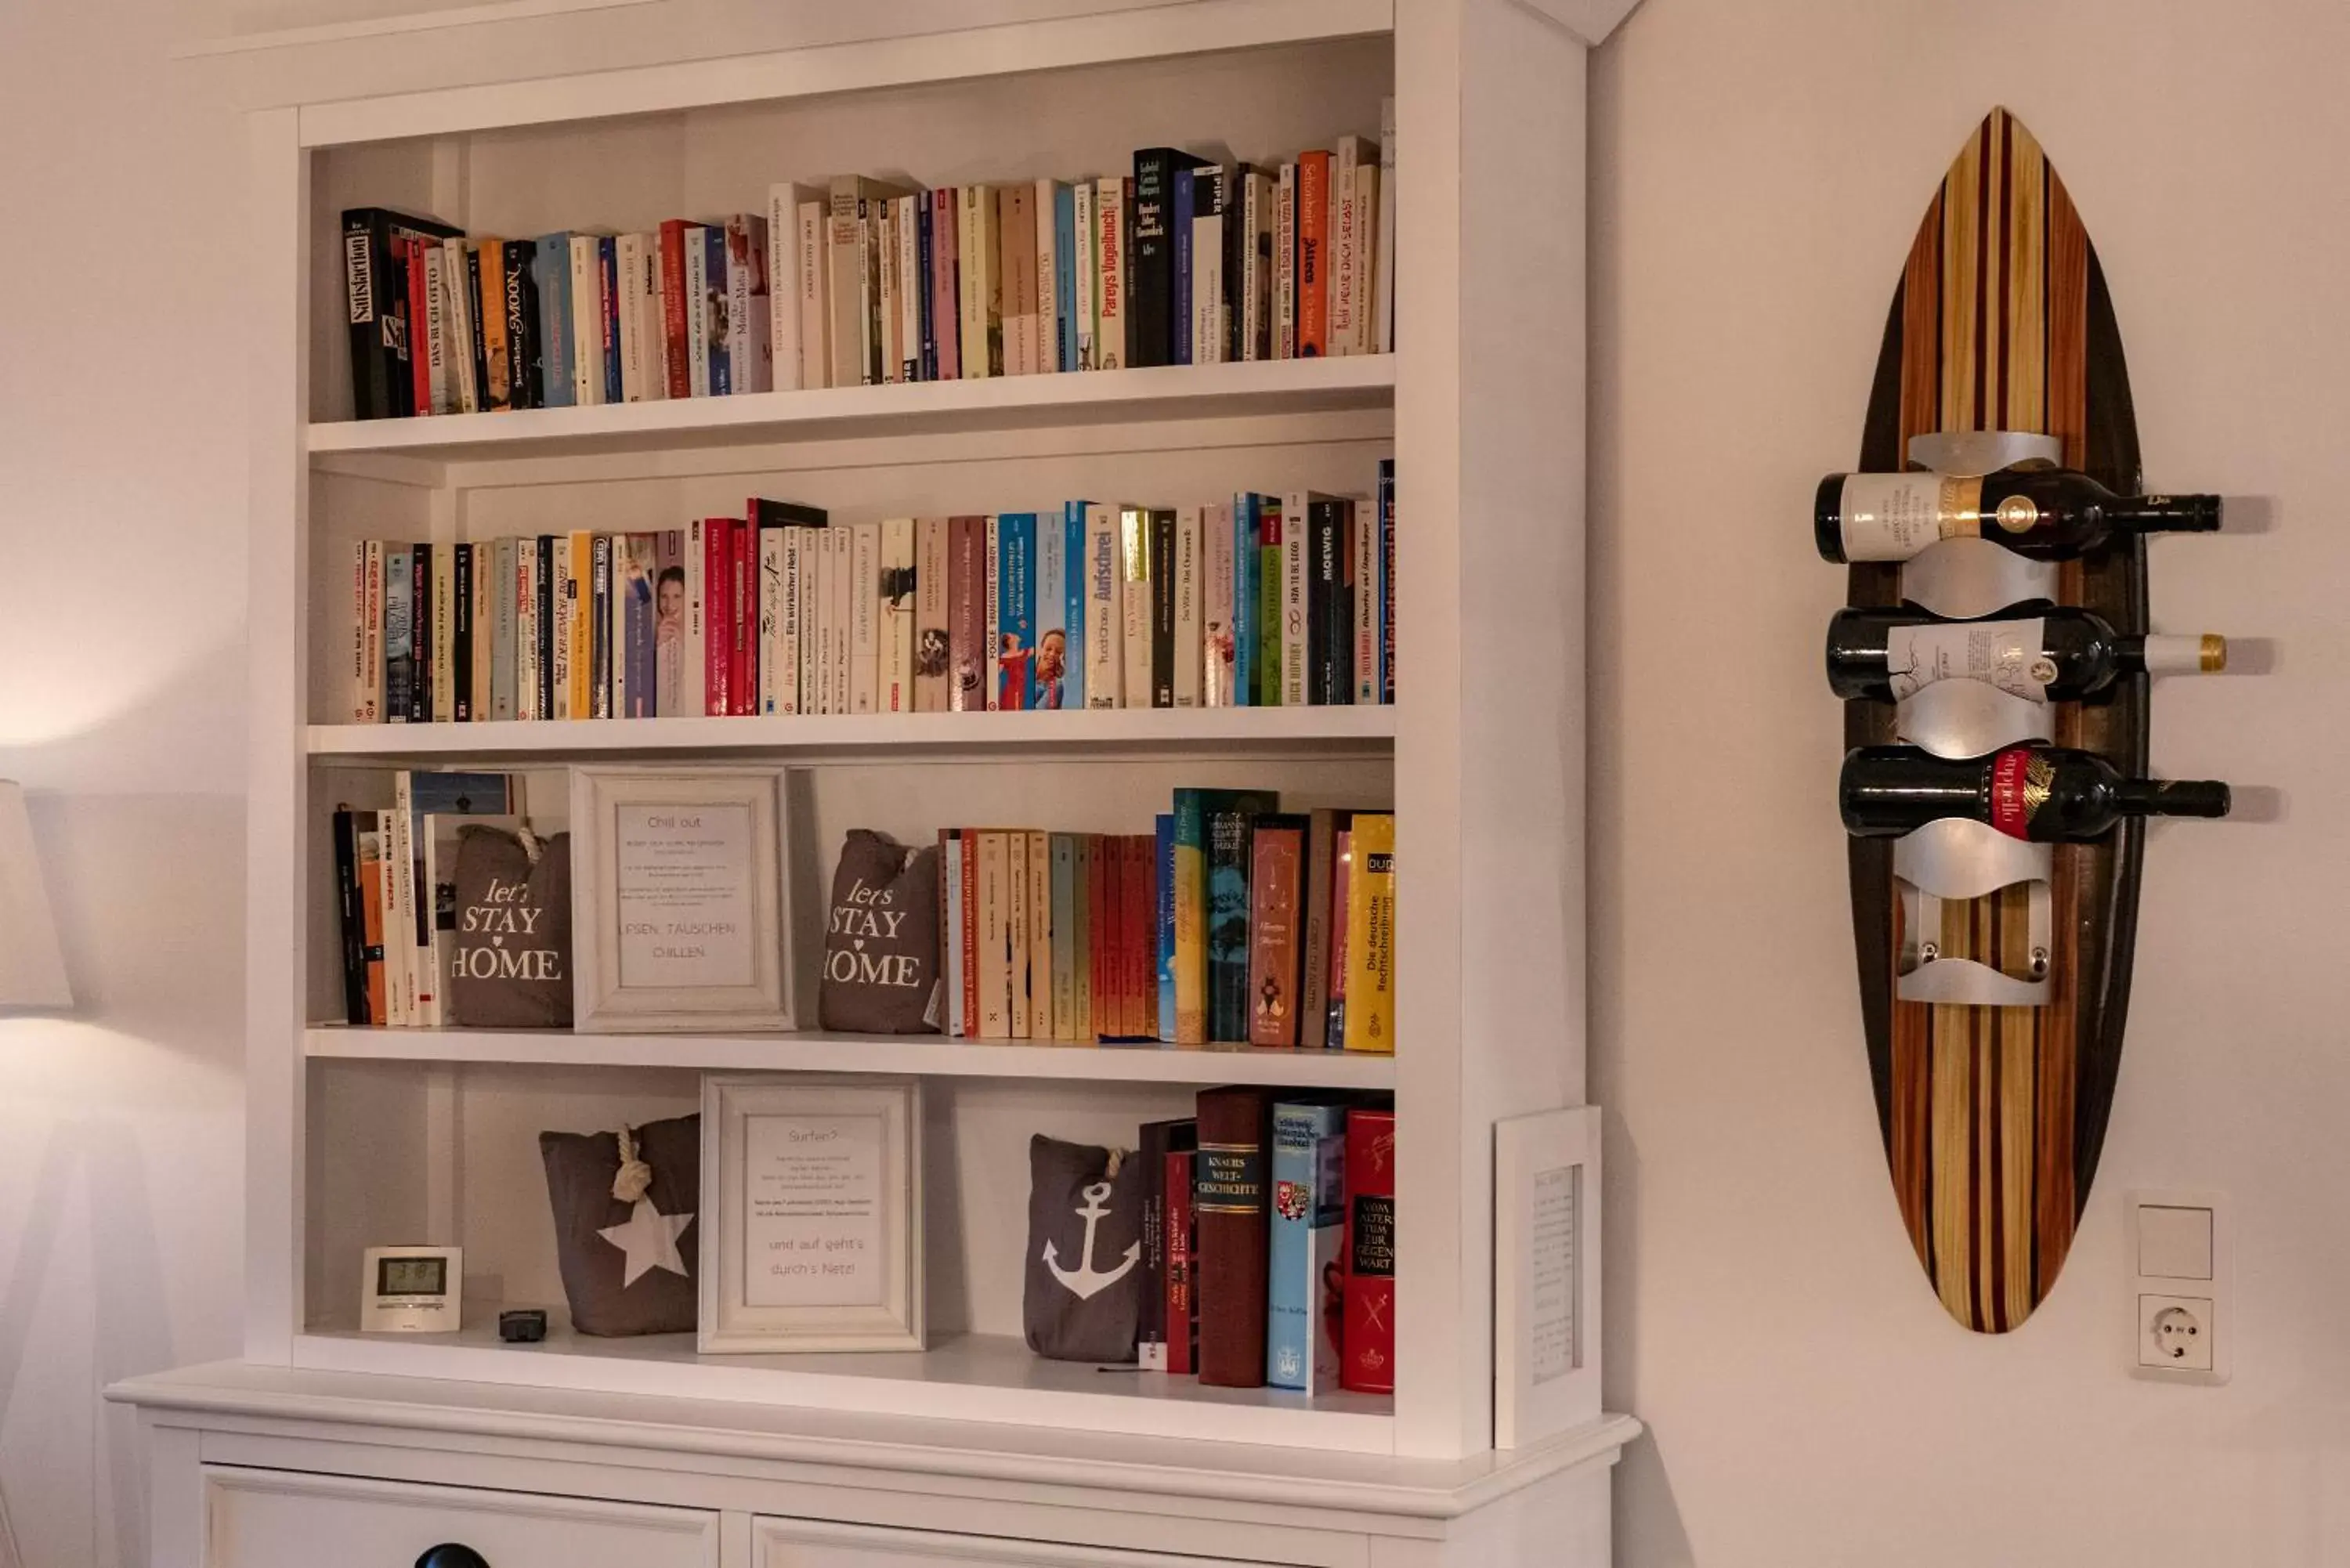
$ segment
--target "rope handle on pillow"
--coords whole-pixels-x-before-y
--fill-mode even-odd
[[[620,1201],[632,1203],[643,1198],[653,1179],[652,1168],[639,1158],[639,1150],[629,1128],[625,1124],[617,1133],[620,1162],[612,1188],[612,1196]]]

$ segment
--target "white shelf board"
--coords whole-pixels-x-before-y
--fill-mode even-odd
[[[504,1345],[494,1322],[502,1303],[468,1307],[465,1328],[453,1334],[363,1334],[351,1326],[312,1327],[295,1340],[294,1364],[307,1368],[859,1412],[870,1415],[937,1417],[1061,1428],[1384,1454],[1394,1451],[1390,1397],[1341,1393],[1315,1398],[1283,1390],[1211,1388],[1190,1377],[1045,1360],[1010,1336],[941,1336],[927,1353],[698,1355],[692,1334],[602,1338],[574,1334],[561,1308],[548,1308],[548,1337],[540,1345]]]
[[[1394,1056],[1325,1050],[959,1040],[934,1035],[864,1035],[815,1033],[761,1034],[591,1034],[556,1030],[389,1029],[324,1023],[306,1031],[304,1047],[308,1057],[362,1060],[682,1068],[704,1070],[852,1073],[1198,1085],[1252,1084],[1304,1088],[1393,1089],[1396,1077]]]
[[[1252,753],[1367,753],[1391,750],[1397,728],[1394,705],[1289,708],[1128,709],[1041,711],[639,719],[429,724],[313,724],[307,731],[311,756],[366,759],[743,753],[852,755],[879,753],[929,752],[946,756],[1087,754],[1145,756],[1236,750]]]
[[[306,431],[310,454],[386,453],[438,462],[596,454],[774,443],[794,440],[978,432],[1111,422],[1261,416],[1391,407],[1396,381],[1393,354],[946,380],[471,414],[314,422]]]

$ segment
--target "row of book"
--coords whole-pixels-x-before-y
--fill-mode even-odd
[[[1097,835],[986,828],[941,830],[945,1033],[965,1038],[1246,1045],[1393,1052],[1395,1018],[1395,817],[1388,812],[1324,810],[1283,814],[1274,792],[1179,789],[1151,835]]]
[[[1136,151],[1130,174],[935,189],[858,175],[772,186],[766,210],[626,234],[567,231],[525,239],[473,236],[438,220],[371,206],[342,213],[355,415],[361,419],[568,406],[878,383],[1383,352],[1392,348],[1395,233],[1393,100],[1388,100],[1378,142],[1354,134],[1274,166],[1207,159],[1169,147]]]
[[[1385,1393],[1394,1389],[1396,1126],[1392,1104],[1381,1097],[1225,1086],[1199,1094],[1195,1117],[1145,1125],[1138,1141],[1145,1184],[1138,1359],[1143,1371],[1197,1376],[1205,1385]]]
[[[452,1004],[449,982],[458,938],[454,879],[458,833],[469,823],[518,831],[525,823],[524,776],[518,774],[401,771],[393,775],[393,807],[380,810],[338,805],[332,818],[346,1022],[355,1025],[420,1027],[491,1023],[493,1019],[463,1017]],[[501,951],[517,957],[546,950],[535,942],[499,942]],[[516,973],[507,979],[549,981],[561,976]],[[551,852],[566,853],[566,842],[557,840]],[[552,965],[567,974],[560,955]]]
[[[1243,493],[1216,504],[1160,508],[1069,501],[1060,510],[832,524],[823,509],[753,497],[741,518],[711,517],[660,533],[571,533],[450,544],[364,539],[353,546],[349,570],[349,718],[359,723],[1024,710],[1383,704],[1394,701],[1394,474],[1384,460],[1375,498]]]

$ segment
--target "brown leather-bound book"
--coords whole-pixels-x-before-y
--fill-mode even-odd
[[[1194,1204],[1198,1251],[1199,1376],[1202,1385],[1239,1387],[1264,1385],[1268,1302],[1268,1159],[1273,1090],[1238,1086],[1204,1090],[1198,1096]]]
[[[1304,944],[1298,917],[1305,895],[1305,842],[1311,820],[1307,816],[1274,815],[1258,816],[1254,822],[1249,913],[1246,923],[1248,953],[1247,1038],[1252,1044],[1266,1047],[1295,1047],[1302,1001],[1299,987]]]

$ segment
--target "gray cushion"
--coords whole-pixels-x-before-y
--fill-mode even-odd
[[[627,1252],[601,1231],[629,1223],[636,1204],[612,1196],[621,1160],[615,1131],[587,1134],[541,1132],[540,1142],[556,1238],[559,1267],[574,1326],[580,1334],[607,1336],[691,1332],[697,1327],[699,1220],[686,1225],[675,1241],[686,1274],[654,1266],[624,1284]],[[700,1137],[698,1115],[652,1122],[633,1129],[639,1157],[654,1173],[644,1196],[662,1217],[697,1215],[699,1208]]]

